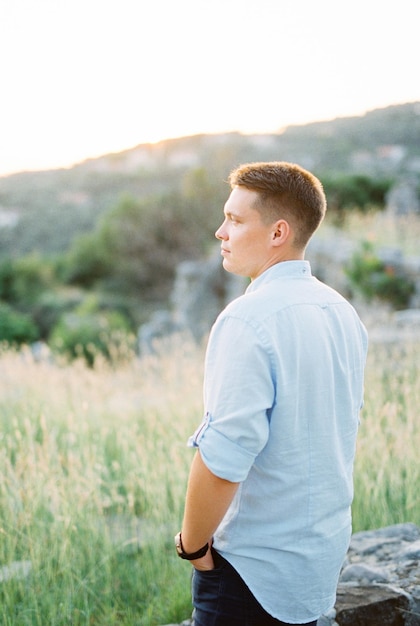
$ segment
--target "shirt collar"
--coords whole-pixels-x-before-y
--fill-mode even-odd
[[[310,262],[305,260],[294,260],[290,261],[286,261],[277,263],[266,270],[253,281],[249,285],[246,290],[246,294],[252,292],[258,289],[263,285],[274,280],[285,278],[298,277],[303,278],[312,276]]]

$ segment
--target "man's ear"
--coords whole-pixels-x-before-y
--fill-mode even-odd
[[[289,238],[291,233],[291,229],[289,223],[285,220],[282,219],[277,221],[274,225],[272,237],[272,242],[275,247],[280,246],[284,244]]]

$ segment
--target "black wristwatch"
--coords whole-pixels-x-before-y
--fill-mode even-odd
[[[207,553],[208,549],[208,543],[197,551],[193,553],[185,553],[183,547],[181,537],[181,531],[175,537],[175,544],[178,556],[183,559],[190,560],[194,560],[203,557]]]

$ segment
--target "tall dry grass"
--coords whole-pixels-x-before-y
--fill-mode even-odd
[[[370,347],[365,382],[365,405],[362,412],[355,469],[355,497],[353,507],[354,530],[380,527],[391,524],[410,521],[420,525],[420,466],[418,459],[420,444],[420,339],[418,332],[401,341],[374,342]]]
[[[100,359],[92,370],[80,362],[59,365],[46,361],[36,364],[29,353],[2,352],[0,359],[0,566],[8,566],[16,561],[30,561],[32,569],[29,578],[0,582],[0,622],[5,625],[155,624],[183,618],[189,606],[187,568],[181,568],[173,548],[173,537],[181,521],[186,478],[192,455],[184,444],[193,427],[201,418],[201,350],[189,344],[181,342],[176,346],[164,347],[159,355],[142,360],[126,359],[124,364],[112,368]]]
[[[356,242],[366,240],[372,243],[376,248],[397,247],[404,256],[418,256],[420,233],[420,221],[419,216],[415,214],[400,216],[392,215],[384,211],[372,210],[365,214],[355,211],[349,211],[345,217],[345,227],[339,231],[346,237]],[[317,236],[328,238],[336,231],[334,224],[334,217],[327,214],[326,222],[321,226]]]

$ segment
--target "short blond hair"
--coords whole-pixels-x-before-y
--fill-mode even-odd
[[[326,197],[321,182],[314,175],[297,164],[280,161],[276,162],[260,162],[243,164],[230,173],[228,181],[232,188],[239,186],[254,191],[258,194],[254,208],[261,214],[263,221],[274,221],[279,218],[289,220],[294,228],[295,234],[294,246],[304,248],[324,218],[327,207]]]

